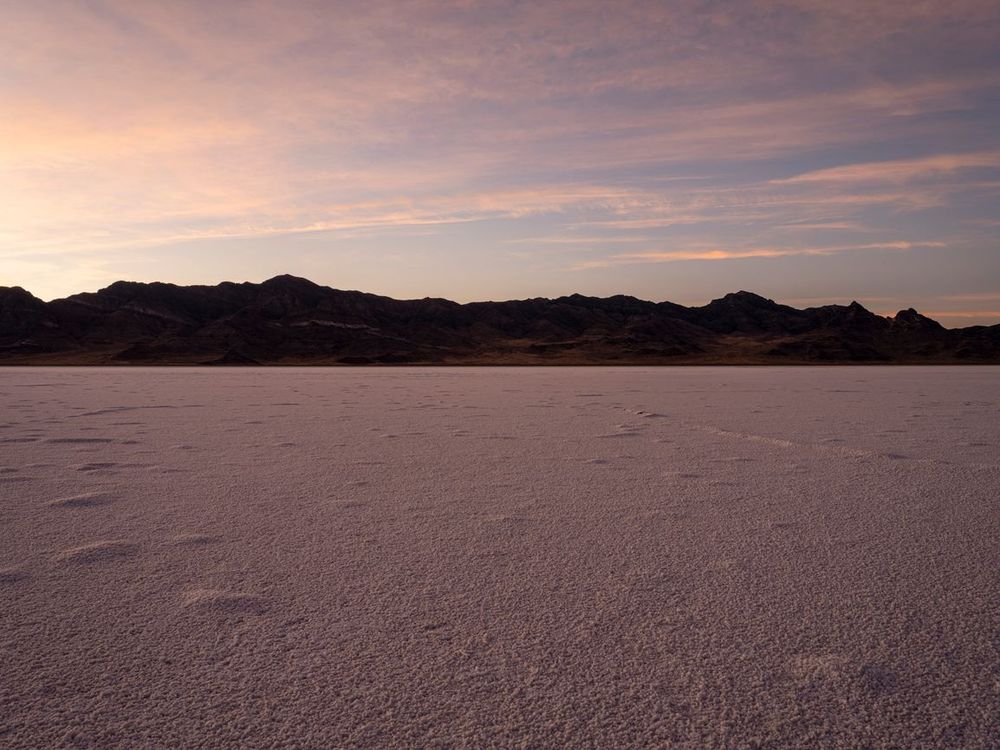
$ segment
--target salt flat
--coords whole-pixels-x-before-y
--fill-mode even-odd
[[[725,747],[1000,748],[1000,370],[987,368],[866,368],[210,369],[0,369],[0,745],[4,747]]]

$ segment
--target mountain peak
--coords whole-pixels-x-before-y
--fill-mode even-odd
[[[939,323],[919,313],[913,308],[908,308],[898,312],[892,319],[893,324],[898,327],[909,329],[915,329],[929,331],[935,331],[943,328]]]
[[[314,289],[320,286],[308,279],[288,274],[281,274],[263,281],[261,286],[274,287],[278,286],[283,287],[305,288]]]
[[[710,301],[709,306],[718,306],[722,305],[731,306],[763,308],[780,307],[777,303],[770,299],[749,291],[743,290],[729,293],[720,298]]]
[[[28,299],[37,299],[30,292],[19,286],[13,286],[9,287],[5,286],[0,286],[0,296],[9,298]]]
[[[118,280],[99,290],[99,292],[119,292],[133,290],[145,286],[142,282]]]

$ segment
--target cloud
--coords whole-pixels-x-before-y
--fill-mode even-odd
[[[966,302],[1000,301],[1000,291],[995,292],[975,293],[969,293],[945,295],[940,296],[941,300],[949,301]]]
[[[933,318],[960,319],[993,319],[1000,318],[1000,310],[974,310],[956,311],[952,310],[950,311],[932,311],[922,312],[925,316]]]
[[[776,258],[792,256],[822,256],[854,251],[877,250],[908,250],[916,248],[933,248],[946,247],[946,243],[938,242],[929,242],[915,243],[903,241],[893,241],[862,244],[816,247],[759,247],[736,249],[700,249],[669,251],[652,251],[637,253],[623,253],[596,260],[585,261],[575,266],[573,270],[583,270],[609,267],[614,265],[644,263],[663,263],[685,261],[713,261],[736,260],[755,258]]]
[[[649,242],[651,238],[646,236],[549,236],[545,237],[526,237],[505,241],[509,244],[554,245],[584,245],[605,244],[609,245],[626,243]]]
[[[610,210],[630,200],[633,194],[621,188],[596,185],[572,184],[410,197],[404,196],[343,203],[323,203],[303,208],[271,205],[270,215],[207,222],[200,226],[185,226],[185,222],[152,232],[142,225],[146,208],[134,206],[122,212],[121,221],[113,230],[87,229],[82,218],[74,233],[64,226],[65,242],[54,243],[43,228],[35,233],[30,225],[17,232],[17,225],[12,220],[0,237],[0,257],[18,257],[30,248],[82,253],[131,247],[147,247],[214,239],[258,238],[310,233],[342,233],[365,229],[386,231],[502,219],[510,220],[582,210]],[[232,194],[219,194],[218,199],[233,207],[242,198],[252,207],[253,199],[236,192]],[[15,197],[0,212],[8,211],[13,215],[17,206]],[[201,210],[222,207],[205,201],[204,195]]]
[[[951,175],[961,170],[1000,168],[1000,151],[978,152],[954,154],[940,154],[915,159],[911,159],[853,164],[813,171],[780,180],[773,180],[773,184],[827,183],[831,184],[873,182],[888,183],[900,183],[924,178]]]
[[[818,230],[872,231],[870,227],[855,221],[816,221],[814,222],[792,222],[779,225],[780,230],[793,231],[799,231],[812,232]]]

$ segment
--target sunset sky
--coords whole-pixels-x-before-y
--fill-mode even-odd
[[[46,299],[97,289],[117,279],[215,284],[292,273],[332,286],[403,297],[443,296],[460,301],[615,292],[694,305],[742,288],[800,307],[857,299],[877,313],[913,306],[950,326],[1000,322],[1000,11],[996,0],[770,0],[729,2],[455,1],[0,0],[0,285],[19,285]]]

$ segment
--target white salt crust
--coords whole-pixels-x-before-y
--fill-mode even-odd
[[[610,368],[444,369],[0,369],[0,748],[670,747],[687,748],[1000,748],[1000,368]]]

